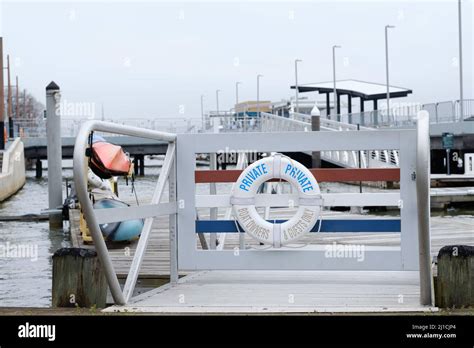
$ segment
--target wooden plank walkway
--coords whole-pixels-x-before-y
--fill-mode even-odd
[[[169,278],[169,234],[167,217],[160,217],[155,220],[148,247],[140,273],[140,277],[151,278]],[[431,217],[431,236],[432,242],[431,253],[435,257],[444,245],[459,244],[474,245],[474,218],[468,217],[457,217],[455,226],[450,217]],[[353,244],[371,246],[400,246],[400,233],[311,233],[302,239],[300,244]],[[134,253],[136,241],[110,250],[111,259],[119,277],[127,276]],[[79,210],[71,210],[71,238],[73,246],[94,248],[90,245],[84,245],[79,234]],[[325,211],[323,218],[349,218],[353,219],[360,218],[381,218],[377,216],[365,216],[329,211]],[[224,250],[232,250],[239,245],[238,234],[227,234],[225,242]],[[289,218],[293,213],[290,209],[272,209],[271,217],[276,216],[283,218]],[[255,248],[259,247],[258,243],[246,234],[245,242],[248,247]],[[208,218],[208,209],[199,210],[200,217],[204,219]],[[219,215],[222,219],[225,213],[224,209],[219,209]],[[200,249],[200,245],[196,237],[196,247]],[[188,273],[184,271],[180,271],[181,276]]]
[[[304,313],[339,312],[404,312],[437,311],[435,307],[426,307],[419,304],[418,272],[377,272],[359,271],[355,272],[345,271],[201,271],[180,279],[176,286],[166,285],[138,296],[125,306],[111,306],[103,311],[108,312],[192,313]]]
[[[131,312],[174,313],[276,313],[375,312],[412,312],[435,311],[436,308],[420,306],[418,272],[336,271],[204,271],[189,273],[181,270],[180,275],[184,275],[176,285],[167,284],[149,291],[138,284],[135,294],[141,293],[126,306],[109,306],[104,312],[124,311]],[[139,274],[140,278],[149,278],[167,280],[169,276],[169,234],[167,217],[158,217],[154,222],[149,245]],[[463,244],[474,245],[474,219],[468,216],[462,217],[457,216],[455,224],[450,217],[433,217],[431,226],[432,242],[432,256],[436,255],[442,246],[452,244]],[[310,233],[299,244],[359,244],[369,246],[384,246],[391,247],[400,245],[400,233],[395,233]],[[110,255],[118,276],[123,278],[127,275],[137,242],[110,249]],[[71,210],[71,237],[73,245],[84,247],[79,231],[79,210]],[[380,216],[361,215],[330,211],[324,211],[323,219],[338,218],[380,218]],[[239,245],[238,234],[226,234],[224,250],[232,250]],[[270,217],[288,218],[293,214],[293,210],[288,208],[272,209]],[[256,241],[246,235],[245,240],[246,246],[252,248],[260,247]],[[209,219],[209,209],[199,209],[198,213],[201,219]],[[219,209],[219,217],[224,218],[225,209]],[[197,237],[196,238],[196,247],[201,248]],[[90,245],[85,247],[94,248]]]
[[[169,217],[158,217],[154,222],[149,244],[140,271],[139,276],[143,278],[169,278],[169,231],[168,227]],[[116,272],[119,277],[126,277],[129,271],[137,243],[133,242],[124,244],[115,244],[113,248],[109,248],[109,253]],[[78,247],[93,248],[94,245],[84,244],[79,231],[79,209],[70,210],[70,227],[71,241],[74,247]],[[186,274],[186,271],[180,274]]]

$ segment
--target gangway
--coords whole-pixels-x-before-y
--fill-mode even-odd
[[[173,134],[94,121],[84,124],[77,137],[74,155],[74,178],[78,197],[116,305],[107,311],[195,312],[258,313],[340,311],[426,311],[437,310],[433,307],[429,225],[429,174],[427,168],[429,153],[428,115],[421,113],[418,130],[322,132],[292,132],[236,134],[231,137],[226,134]],[[319,182],[335,181],[347,178],[358,181],[400,181],[400,191],[396,193],[352,193],[322,194],[322,201],[331,206],[363,205],[368,206],[394,206],[400,208],[400,219],[386,218],[330,219],[318,222],[308,234],[308,242],[301,246],[243,245],[227,243],[222,250],[210,249],[205,250],[199,247],[199,234],[226,233],[231,235],[241,232],[235,221],[225,215],[223,219],[197,219],[196,209],[228,208],[232,203],[230,193],[199,194],[196,185],[211,183],[234,183],[242,170],[196,170],[196,154],[217,153],[226,147],[246,151],[268,152],[321,151],[337,150],[360,151],[369,147],[377,149],[391,148],[401,151],[400,168],[334,169],[310,169]],[[86,150],[91,130],[147,138],[168,143],[165,160],[150,204],[124,208],[94,210],[87,192]],[[146,252],[153,218],[164,215],[169,216],[170,260],[170,284],[136,297],[132,296],[143,257]],[[145,218],[146,222],[123,290],[121,289],[98,225],[132,218]],[[318,237],[318,231],[326,233],[362,232],[367,233],[399,233],[401,244],[394,246],[366,246],[362,260],[349,257],[329,257],[328,246],[310,242]],[[296,204],[292,194],[272,194],[265,192],[255,200],[255,205],[270,207]],[[179,279],[180,270],[193,273]],[[169,200],[162,199],[167,184]]]

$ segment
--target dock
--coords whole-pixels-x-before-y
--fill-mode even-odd
[[[213,271],[186,272],[180,269],[180,279],[176,285],[167,284],[134,297],[128,305],[107,307],[104,312],[201,313],[321,313],[352,312],[356,313],[373,312],[432,312],[438,309],[419,305],[419,272],[395,271]],[[169,234],[167,217],[158,217],[154,223],[149,244],[139,275],[140,279],[161,279],[167,283],[170,275],[169,256]],[[367,248],[378,246],[397,249],[400,245],[400,233],[313,233],[307,235],[300,243],[314,245],[329,245],[335,243],[343,245],[363,245]],[[454,229],[448,217],[431,217],[431,256],[434,261],[439,251],[443,246],[453,244],[474,245],[473,219],[466,216]],[[128,273],[137,243],[133,242],[121,248],[108,250],[119,278],[125,278]],[[84,244],[79,234],[79,209],[71,210],[71,238],[73,246],[93,248],[93,245]],[[366,216],[329,211],[325,211],[322,219],[339,218],[361,218]],[[226,236],[224,250],[232,250],[240,245],[238,235],[230,234]],[[289,216],[293,214],[289,209],[274,209],[271,216]],[[258,243],[246,235],[245,243],[248,247],[259,248]],[[204,210],[199,212],[203,218],[209,218]],[[130,248],[128,254],[124,252],[126,247]]]
[[[181,314],[200,313],[212,314],[223,313],[229,314],[248,313],[267,314],[290,313],[329,313],[348,312],[357,313],[374,312],[378,313],[389,312],[428,312],[437,311],[437,308],[419,305],[419,293],[418,272],[380,272],[360,271],[354,272],[342,271],[213,271],[201,271],[180,279],[176,285],[166,285],[136,297],[127,306],[113,306],[106,308],[103,312],[126,312],[177,313]]]

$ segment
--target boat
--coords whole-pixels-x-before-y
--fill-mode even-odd
[[[90,155],[89,167],[96,175],[102,179],[109,179],[115,176],[120,176],[129,175],[133,168],[132,162],[127,154],[123,151],[122,147],[108,142],[102,137],[94,134],[92,137],[92,141]]]
[[[106,241],[115,242],[128,242],[137,239],[140,235],[143,228],[144,222],[142,219],[136,219],[132,220],[101,224],[99,226]],[[96,209],[121,208],[129,207],[128,204],[115,198],[104,198],[96,201],[92,206]]]

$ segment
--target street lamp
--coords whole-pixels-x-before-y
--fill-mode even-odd
[[[242,84],[242,82],[236,82],[236,106],[239,102],[239,93],[238,86]]]
[[[463,102],[463,74],[462,53],[462,17],[461,4],[461,0],[458,0],[458,10],[459,42],[459,63],[460,85],[460,119],[458,120],[462,121],[464,116],[463,109],[464,111]]]
[[[201,95],[201,111],[202,125],[203,132],[205,127],[204,112],[204,104],[203,106],[204,99],[204,95]]]
[[[296,109],[296,113],[299,113],[299,104],[298,97],[299,99],[298,92],[299,94],[298,85],[298,77],[297,64],[298,62],[302,62],[303,61],[299,59],[295,59],[295,87]]]
[[[386,65],[386,86],[387,92],[386,90],[387,108],[387,117],[389,120],[390,114],[390,99],[389,72],[389,63],[388,42],[388,29],[391,29],[396,27],[391,25],[386,25],[385,28],[385,45]]]
[[[337,115],[338,106],[337,99],[336,80],[336,71],[335,60],[336,62],[335,56],[335,52],[336,48],[340,48],[342,47],[338,45],[334,45],[333,47],[332,45],[333,63],[333,84],[334,104],[334,114]]]
[[[219,114],[219,94],[220,90],[218,90],[220,89],[216,90],[216,115],[218,118]]]
[[[239,82],[236,82],[235,86],[236,90],[236,95],[235,112],[235,120],[236,124],[238,124],[238,116],[237,106],[239,102],[239,93],[238,86],[243,83]]]
[[[261,115],[260,114],[260,97],[259,93],[260,85],[260,78],[264,76],[260,74],[258,74],[257,77],[257,116]]]

